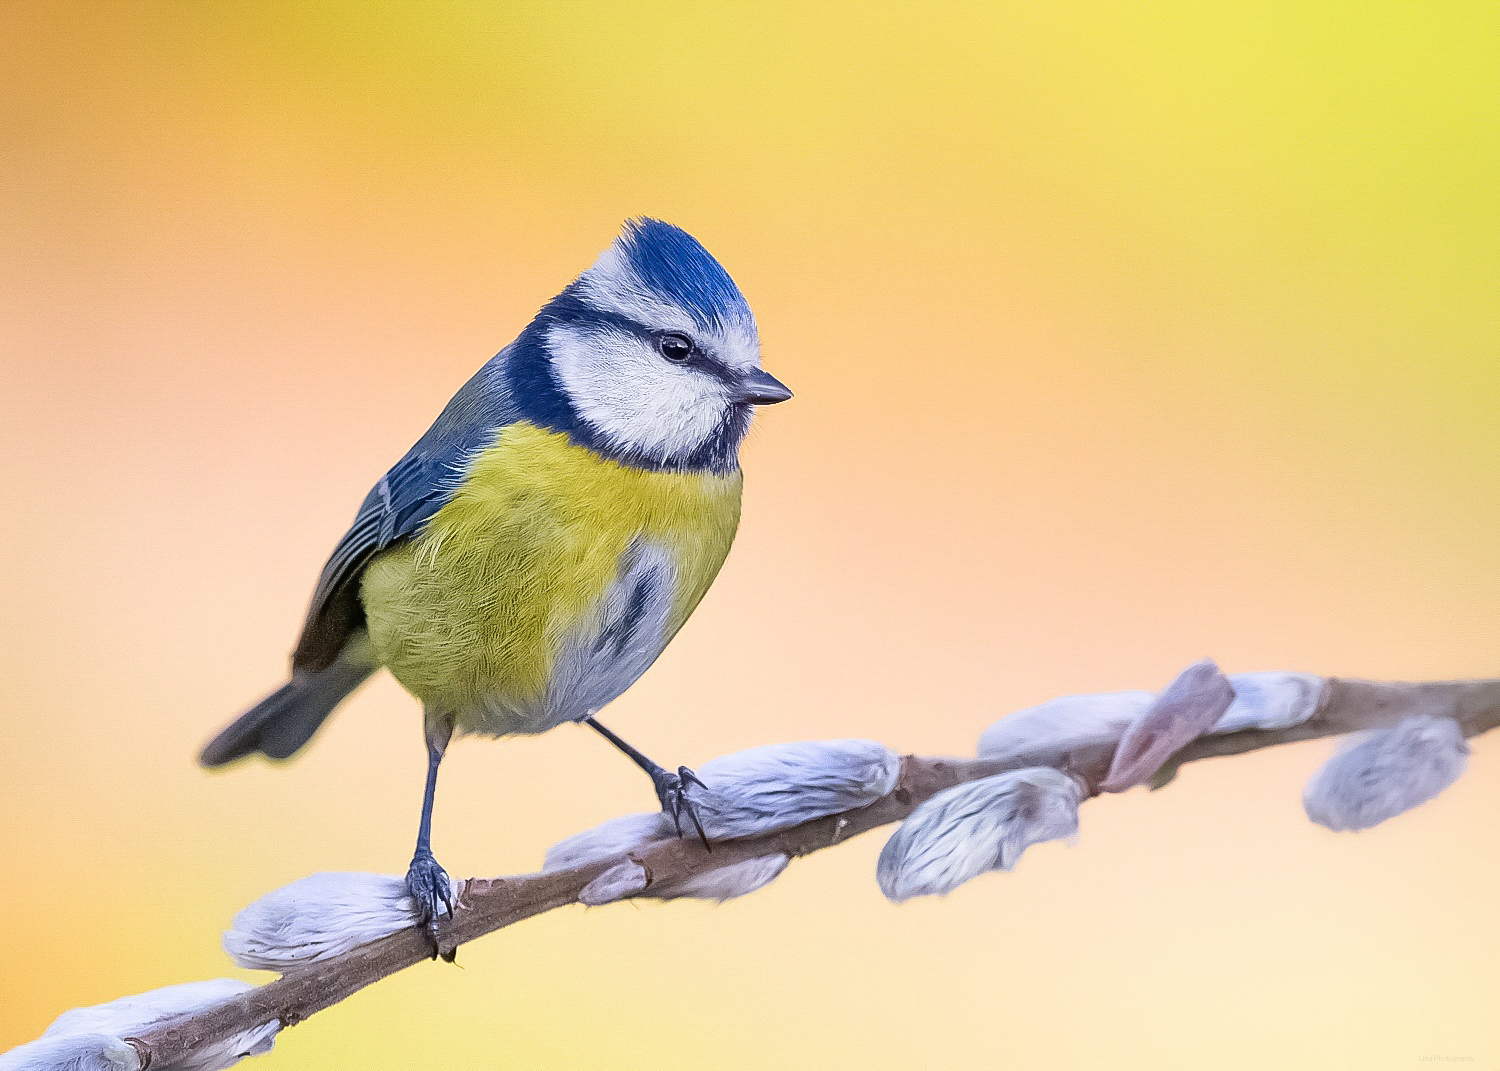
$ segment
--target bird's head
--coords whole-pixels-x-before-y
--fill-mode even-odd
[[[749,305],[726,271],[693,236],[667,223],[646,219],[628,222],[620,236],[593,265],[541,311],[519,341],[511,369],[517,398],[529,417],[565,432],[606,456],[641,468],[732,471],[755,406],[784,401],[792,392],[761,368],[758,332]]]

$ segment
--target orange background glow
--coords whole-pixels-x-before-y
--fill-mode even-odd
[[[0,1049],[34,1037],[63,1009],[232,971],[216,937],[240,906],[316,869],[405,870],[424,762],[416,705],[386,678],[359,694],[296,763],[205,774],[192,761],[206,736],[279,681],[315,575],[368,487],[422,431],[454,389],[639,213],[679,222],[724,260],[757,311],[768,365],[798,396],[762,416],[746,449],[745,525],[721,579],[667,656],[610,711],[610,722],[650,755],[691,764],[754,744],[859,735],[918,753],[965,753],[1000,713],[1066,693],[1161,686],[1188,662],[1400,679],[1500,675],[1500,9],[1493,5],[1269,4],[50,3],[13,2],[0,11],[0,509],[5,741],[0,756]],[[746,901],[560,910],[384,982],[283,1036],[264,1068],[1307,1068],[1500,1067],[1494,968],[1500,957],[1500,746],[1478,740],[1469,773],[1437,802],[1361,836],[1329,834],[1302,816],[1300,787],[1330,749],[1318,742],[1189,767],[1171,788],[1088,804],[1077,845],[1049,845],[944,899],[888,905],[873,882],[880,833],[804,861]],[[646,780],[591,734],[566,727],[542,738],[455,746],[438,800],[436,848],[455,875],[525,872],[564,834],[650,802]]]

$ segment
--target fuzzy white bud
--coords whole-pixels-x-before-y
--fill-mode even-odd
[[[964,783],[934,796],[916,808],[884,846],[877,865],[877,879],[886,897],[899,903],[919,895],[946,894],[966,882],[993,869],[1011,869],[1030,845],[1075,834],[1083,788],[1076,779],[1054,768],[1037,766]]]
[[[0,1055],[0,1071],[140,1071],[140,1058],[136,1049],[118,1037],[100,1033],[82,1033],[53,1037],[48,1037],[20,1046]]]
[[[360,872],[326,872],[315,874],[270,892],[241,911],[222,938],[223,948],[240,967],[284,972],[295,967],[332,958],[418,924],[418,910],[402,877]],[[461,883],[454,881],[453,894],[456,900]]]
[[[35,1046],[58,1043],[54,1062],[20,1063],[16,1067],[36,1071],[47,1069],[134,1069],[139,1065],[134,1048],[121,1039],[136,1037],[162,1021],[203,1011],[256,988],[248,983],[233,979],[219,979],[171,986],[93,1006],[71,1010],[58,1017]],[[245,1057],[269,1052],[281,1024],[274,1020],[220,1042],[196,1047],[188,1059],[169,1065],[153,1064],[153,1071],[222,1071]],[[70,1044],[78,1051],[74,1057],[64,1054]],[[116,1044],[101,1044],[100,1038]],[[1,1061],[0,1068],[10,1069]]]
[[[1234,699],[1229,708],[1211,730],[1215,735],[1249,729],[1274,730],[1290,728],[1308,721],[1316,711],[1323,694],[1326,679],[1317,675],[1283,672],[1256,672],[1230,675],[1229,679],[1234,691]]]
[[[1456,780],[1466,768],[1469,746],[1457,721],[1416,715],[1393,727],[1358,733],[1311,778],[1304,792],[1304,807],[1311,821],[1335,831],[1365,830],[1433,799]]]
[[[593,879],[579,894],[579,902],[587,906],[600,906],[641,893],[648,887],[647,869],[633,859],[628,859],[611,867]]]
[[[646,869],[633,859],[628,859],[608,869],[588,884],[580,894],[579,901],[587,906],[598,906],[633,897],[663,900],[686,899],[703,899],[721,902],[749,894],[769,884],[786,868],[790,860],[786,854],[777,853],[756,857],[723,866],[714,866],[679,881],[649,881]]]
[[[660,899],[696,898],[722,901],[745,895],[767,885],[789,864],[789,857],[777,852],[721,867],[713,867],[678,882],[648,882],[645,869],[632,859],[627,859],[596,877],[580,894],[580,902],[593,907],[629,897]],[[615,818],[561,841],[548,852],[542,870],[551,871],[598,863],[676,836],[669,822],[658,812],[647,814],[632,814]]]
[[[709,840],[737,839],[764,834],[869,804],[893,790],[900,772],[900,757],[877,742],[853,739],[771,745],[715,758],[703,764],[698,773],[709,790],[689,789],[690,795]]]
[[[1009,714],[986,729],[979,739],[978,757],[1057,767],[1076,748],[1118,741],[1126,729],[1155,699],[1153,692],[1126,691],[1063,697]]]
[[[564,839],[548,850],[542,867],[543,871],[552,871],[589,865],[612,858],[671,836],[670,825],[659,811],[619,816]]]
[[[784,871],[791,859],[781,852],[743,860],[726,866],[711,868],[675,883],[661,883],[651,888],[645,895],[655,899],[668,900],[684,898],[703,899],[722,902],[752,893],[769,884]]]
[[[703,765],[698,775],[707,787],[688,786],[688,794],[710,841],[729,840],[760,835],[869,804],[894,789],[900,770],[900,757],[882,745],[867,740],[839,740],[764,746],[713,759]],[[677,835],[672,821],[659,811],[617,817],[561,841],[548,851],[542,868],[547,872],[599,862]],[[654,887],[649,896],[693,895],[691,882],[670,893]],[[689,818],[683,817],[684,834],[696,835]],[[716,899],[728,898],[713,891],[702,895]],[[719,878],[717,887],[725,887],[726,878]]]

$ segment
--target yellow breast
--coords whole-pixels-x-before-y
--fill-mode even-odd
[[[624,553],[638,539],[665,548],[675,562],[677,583],[666,635],[675,634],[699,602],[724,562],[739,522],[741,474],[661,473],[622,466],[571,443],[567,436],[523,423],[506,426],[473,465],[454,498],[434,516],[420,536],[381,555],[365,571],[362,594],[375,651],[397,679],[430,708],[464,721],[480,718],[482,707],[530,708],[546,696],[559,647],[617,578]],[[529,731],[519,727],[489,726],[492,731]]]

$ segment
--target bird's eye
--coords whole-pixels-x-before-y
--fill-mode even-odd
[[[687,360],[693,351],[693,343],[686,337],[679,334],[668,334],[661,337],[658,342],[658,348],[663,357],[674,362],[681,362]]]

